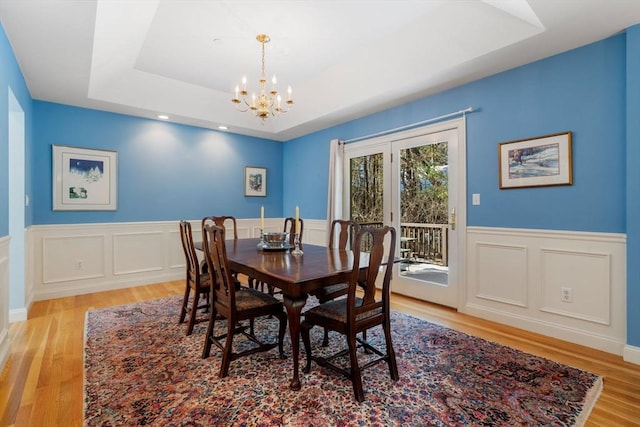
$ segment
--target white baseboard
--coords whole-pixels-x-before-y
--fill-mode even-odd
[[[9,336],[6,330],[0,332],[0,372],[2,372],[10,354],[10,343]]]
[[[22,308],[18,309],[13,309],[9,310],[9,323],[12,323],[19,322],[27,320],[28,315],[27,310],[26,308]]]
[[[1,373],[8,358],[10,351],[9,328],[9,246],[10,236],[0,237],[0,371]]]
[[[486,307],[472,304],[467,304],[465,313],[471,315],[496,322],[570,342],[614,354],[621,355],[625,344],[623,340],[618,340],[614,338],[593,333],[587,330],[569,327],[561,324],[544,321],[540,319],[531,318],[497,310],[493,310]]]
[[[640,347],[631,346],[629,345],[625,345],[623,353],[623,357],[624,361],[640,365]]]

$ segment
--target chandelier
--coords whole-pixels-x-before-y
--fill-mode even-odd
[[[263,34],[258,34],[256,37],[257,41],[261,43],[262,48],[261,72],[259,80],[260,90],[258,96],[254,91],[249,99],[246,85],[247,81],[246,77],[242,77],[242,88],[238,85],[235,89],[235,97],[231,100],[238,110],[242,112],[252,111],[256,117],[260,118],[263,124],[266,119],[271,116],[277,116],[290,110],[293,103],[291,86],[288,86],[288,95],[286,100],[283,100],[276,87],[277,81],[275,75],[272,78],[272,84],[270,89],[267,89],[267,81],[265,71],[265,44],[270,41],[270,36]]]

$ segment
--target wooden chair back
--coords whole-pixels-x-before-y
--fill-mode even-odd
[[[226,250],[225,237],[225,227],[217,225],[214,223],[206,223],[203,229],[203,247],[208,268],[214,277],[211,284],[212,294],[212,300],[215,306],[215,311],[227,318],[231,317],[231,313],[235,308],[236,288],[231,269],[229,268]]]
[[[180,233],[183,250],[185,255],[186,267],[186,274],[187,280],[192,287],[199,282],[201,272],[197,255],[193,240],[192,229],[190,222],[181,219],[180,224]]]
[[[284,226],[283,230],[285,233],[289,233],[289,241],[290,245],[294,246],[295,230],[295,218],[289,217],[284,219]],[[304,223],[303,219],[299,218],[299,231],[298,229],[299,240],[302,245],[302,240],[304,227]]]
[[[381,228],[366,227],[361,229],[356,236],[353,247],[354,255],[354,266],[349,282],[349,289],[347,295],[347,315],[348,329],[358,332],[368,329],[375,325],[381,324],[390,316],[390,289],[396,241],[396,230],[392,227],[386,226]],[[368,265],[365,269],[360,268],[362,250],[361,252],[362,243],[365,239],[371,244],[368,256]],[[381,271],[383,275],[382,282],[382,290],[377,300],[376,298],[377,290],[376,281]],[[360,305],[356,304],[356,298],[363,300]],[[357,290],[361,291],[365,294],[356,296]],[[387,252],[385,250],[385,242],[388,238]]]
[[[329,248],[347,249],[348,247],[352,247],[352,241],[354,240],[360,229],[360,225],[356,222],[352,220],[343,220],[337,219],[332,221],[331,232],[329,240]],[[338,233],[337,242],[336,241],[336,232]]]
[[[208,220],[212,222],[216,225],[227,228],[230,223],[232,225],[233,237],[234,239],[238,239],[237,226],[237,222],[235,216],[210,216],[202,218],[202,227],[204,227]]]

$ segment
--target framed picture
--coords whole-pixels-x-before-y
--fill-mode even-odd
[[[245,166],[244,191],[244,196],[266,196],[267,180],[267,169],[262,167],[255,167]]]
[[[53,175],[53,210],[117,210],[117,152],[73,147],[52,145]]]
[[[499,143],[499,167],[500,189],[543,186],[572,185],[572,132],[563,133],[541,136],[535,138]]]

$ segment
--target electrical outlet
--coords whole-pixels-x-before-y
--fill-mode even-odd
[[[561,292],[561,301],[564,302],[573,302],[573,299],[572,288],[568,287],[562,287],[560,288]]]

